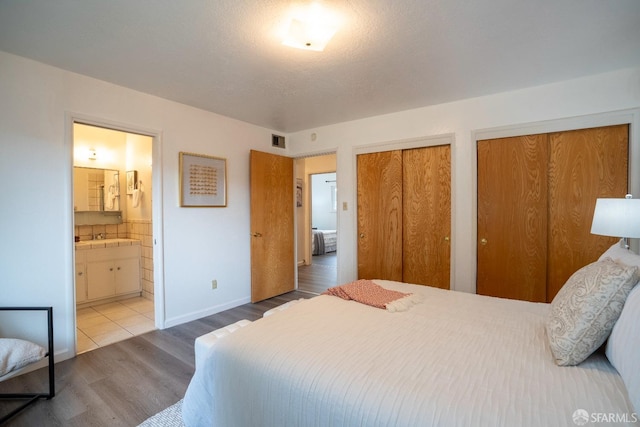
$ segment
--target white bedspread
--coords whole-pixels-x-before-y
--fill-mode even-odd
[[[579,408],[591,413],[618,414],[631,417],[633,411],[621,379],[603,355],[595,354],[578,367],[558,367],[553,362],[545,334],[544,319],[549,305],[501,299],[386,281],[375,281],[386,288],[425,294],[424,301],[405,312],[390,312],[329,296],[319,296],[251,324],[218,341],[211,351],[205,367],[196,371],[184,399],[183,416],[187,426],[307,427],[355,426],[575,426],[572,416]]]

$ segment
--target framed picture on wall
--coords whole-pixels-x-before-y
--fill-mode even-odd
[[[180,201],[180,207],[226,207],[227,201],[226,176],[227,172],[226,159],[212,156],[183,152],[179,152]]]
[[[301,178],[297,178],[296,181],[296,206],[298,207],[302,207],[303,205],[302,199],[303,195],[303,181]]]

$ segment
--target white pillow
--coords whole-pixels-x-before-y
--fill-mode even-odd
[[[622,264],[626,266],[637,266],[640,270],[640,255],[636,254],[632,251],[623,247],[623,241],[621,240],[613,245],[602,254],[598,260],[600,261],[606,258],[610,258],[616,262]]]
[[[638,268],[625,266],[614,262],[610,257],[588,265],[575,272],[568,280],[552,301],[549,315],[546,324],[546,328],[550,346],[556,363],[561,366],[576,365],[583,361],[605,342],[622,310],[628,294],[638,281]]]
[[[628,296],[622,311],[618,320],[614,326],[607,343],[606,348],[606,355],[611,363],[620,374],[627,389],[631,401],[634,406],[636,412],[640,412],[640,292],[640,286],[636,286]]]
[[[9,338],[0,338],[0,377],[1,377],[15,370],[40,360],[46,355],[46,350],[42,346],[25,340]]]

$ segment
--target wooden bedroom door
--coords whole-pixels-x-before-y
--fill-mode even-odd
[[[451,219],[451,180],[450,145],[438,146],[403,150],[403,282],[423,284],[446,289],[450,289],[450,241]]]
[[[251,301],[256,302],[294,290],[295,286],[294,276],[295,272],[294,245],[294,198],[293,159],[282,156],[251,150],[250,155],[251,263]]]
[[[395,280],[402,282],[402,150],[396,150],[357,155],[357,188],[358,278]]]
[[[477,251],[477,294],[540,302],[546,301],[547,229],[547,135],[531,135],[480,141],[477,146],[478,164]]]

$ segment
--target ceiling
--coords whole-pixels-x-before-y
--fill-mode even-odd
[[[0,0],[0,49],[44,63],[286,133],[361,118],[517,89],[640,65],[640,0],[326,0],[321,3],[341,15],[342,25],[323,53],[283,47],[278,34],[297,2],[275,0]]]

